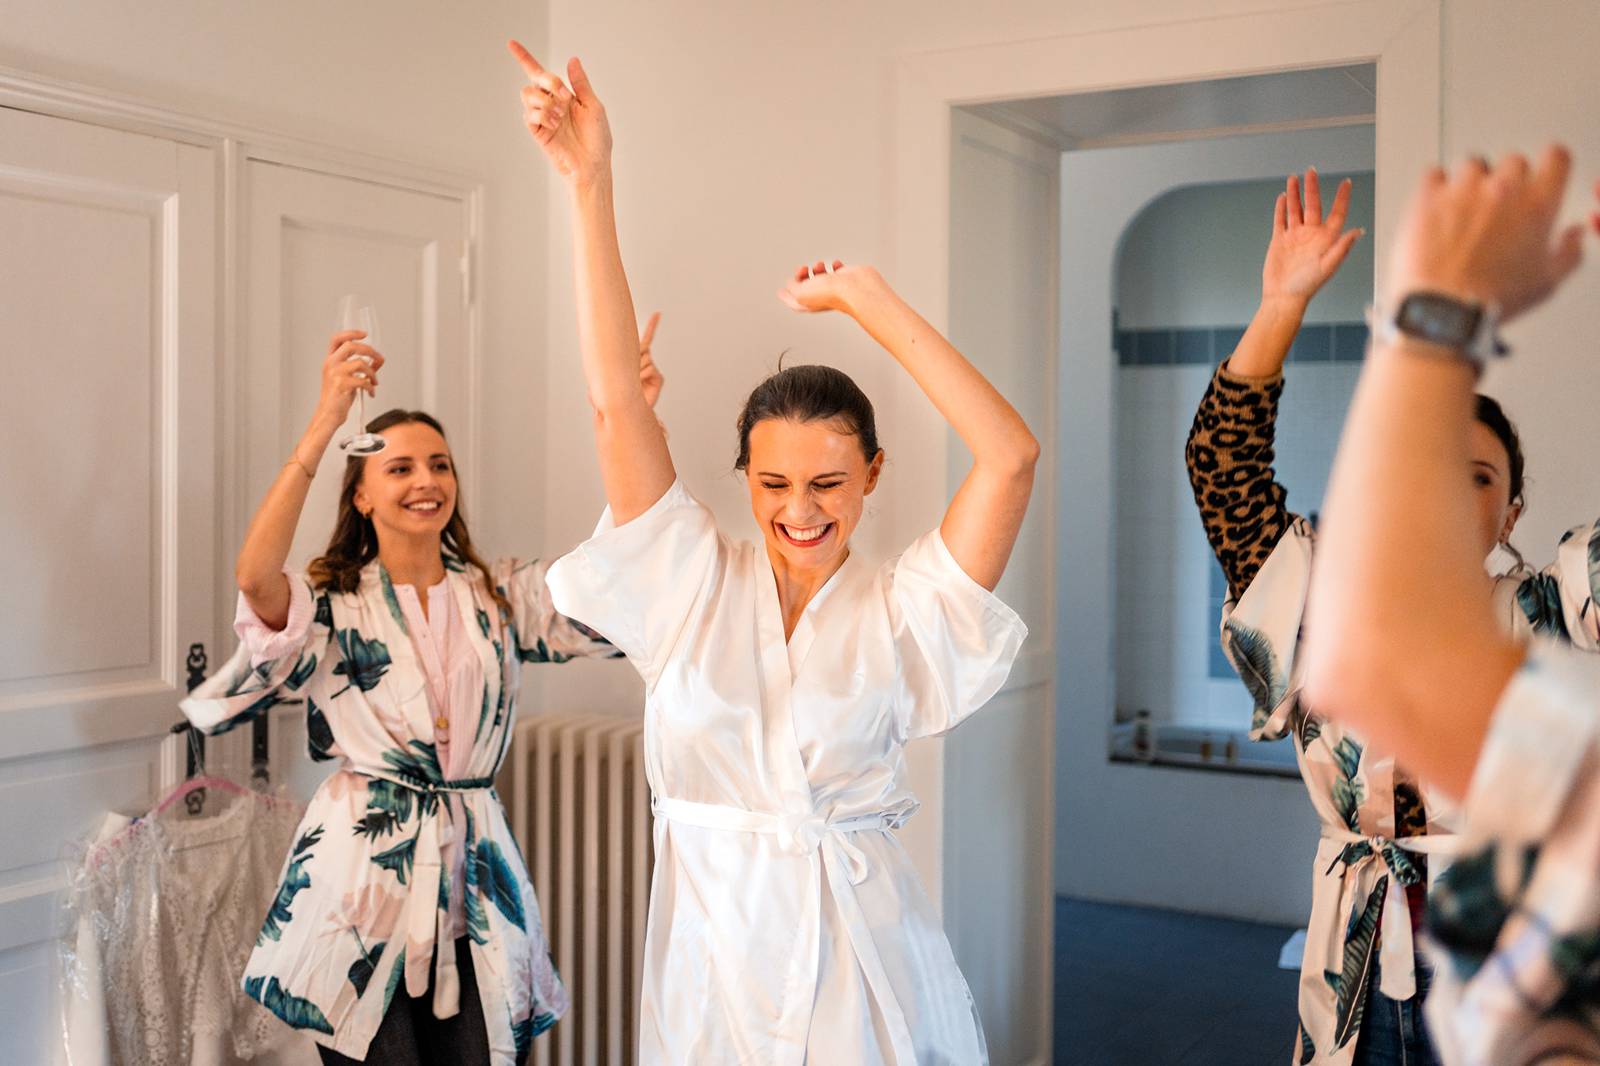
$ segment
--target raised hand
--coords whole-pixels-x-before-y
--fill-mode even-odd
[[[874,288],[881,288],[884,283],[877,271],[869,266],[846,266],[840,259],[831,262],[819,261],[812,265],[802,265],[778,293],[779,298],[787,307],[800,312],[816,312],[832,310],[852,312],[853,301]]]
[[[1556,234],[1555,223],[1570,171],[1570,155],[1563,146],[1551,145],[1532,168],[1525,157],[1511,153],[1492,168],[1481,158],[1469,159],[1448,176],[1441,168],[1431,168],[1423,177],[1405,217],[1392,255],[1387,292],[1392,307],[1409,292],[1425,290],[1498,306],[1503,321],[1541,302],[1575,269],[1581,258],[1582,224],[1574,224]]]
[[[332,335],[322,368],[322,384],[316,413],[318,418],[334,426],[342,424],[347,416],[358,390],[374,396],[377,383],[376,371],[384,364],[384,357],[375,349],[361,341],[367,334],[361,330],[345,330]]]
[[[1286,190],[1278,196],[1275,207],[1273,231],[1262,272],[1262,301],[1286,300],[1307,303],[1336,272],[1364,230],[1345,230],[1352,181],[1345,179],[1337,189],[1331,209],[1324,218],[1319,178],[1315,168],[1309,168],[1305,175],[1303,200],[1300,179],[1296,174],[1287,177]]]
[[[651,344],[661,317],[660,312],[653,312],[640,336],[640,383],[647,404],[654,409],[664,384],[664,377],[654,362],[651,352]]]
[[[557,75],[548,71],[518,42],[510,41],[507,46],[527,75],[529,82],[521,91],[524,124],[561,174],[576,183],[584,183],[609,169],[612,137],[606,114],[579,60],[575,57],[568,62],[567,72],[571,88]]]

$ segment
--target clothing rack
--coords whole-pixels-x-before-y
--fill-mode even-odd
[[[251,724],[252,747],[251,776],[252,783],[264,788],[270,783],[269,760],[269,723],[266,713],[254,718]],[[185,777],[190,778],[205,774],[205,736],[185,718],[172,726],[170,732],[174,734],[187,734]],[[191,694],[206,677],[208,657],[203,643],[190,644],[185,664],[187,672],[186,689]],[[204,800],[204,789],[194,793],[199,797],[196,806]]]

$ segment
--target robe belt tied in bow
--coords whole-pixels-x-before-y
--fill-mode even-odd
[[[1387,870],[1389,878],[1383,905],[1379,955],[1380,969],[1379,992],[1393,1000],[1411,999],[1416,993],[1414,932],[1405,890],[1407,883],[1417,883],[1416,872],[1403,853],[1450,856],[1458,853],[1462,839],[1456,834],[1437,834],[1394,838],[1378,835],[1364,836],[1353,831],[1324,824],[1322,839],[1342,846],[1327,871],[1343,864],[1340,913],[1350,915],[1364,906],[1379,877]],[[1341,936],[1349,924],[1348,918],[1336,926]]]
[[[822,877],[826,877],[846,932],[890,1037],[896,1066],[916,1066],[915,1049],[906,1017],[895,995],[854,889],[871,873],[865,856],[849,836],[856,832],[898,829],[913,811],[909,810],[831,818],[818,811],[774,813],[654,796],[651,806],[657,819],[714,830],[775,835],[780,847],[793,855],[809,858],[818,875],[808,896],[799,934],[801,947],[792,960],[802,987],[810,986],[811,996],[788,998],[778,1028],[782,1041],[779,1063],[798,1066],[803,1062],[815,993],[820,954]]]
[[[353,771],[366,777],[383,780],[418,794],[436,797],[432,811],[424,810],[420,801],[414,855],[403,924],[406,936],[405,985],[408,995],[418,999],[427,992],[429,963],[435,967],[433,1009],[438,1018],[449,1018],[459,1012],[459,982],[454,950],[437,950],[438,931],[446,913],[438,907],[442,879],[449,875],[442,862],[442,849],[453,839],[454,831],[451,821],[441,818],[442,795],[467,795],[493,791],[493,777],[434,782],[395,772],[351,766]]]

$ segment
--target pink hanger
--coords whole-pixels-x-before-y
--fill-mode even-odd
[[[221,792],[239,796],[249,795],[252,791],[226,778],[203,775],[186,779],[177,786],[148,813],[135,819],[127,826],[112,836],[93,846],[90,853],[97,861],[112,848],[122,843],[179,800],[201,790],[214,788]],[[270,805],[273,801],[270,796],[265,796]]]
[[[241,796],[249,794],[249,790],[244,787],[224,778],[206,775],[186,779],[170,792],[146,817],[155,817],[170,808],[175,802],[199,789],[215,788],[222,792]]]

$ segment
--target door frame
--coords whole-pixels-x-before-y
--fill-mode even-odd
[[[1442,142],[1441,0],[1357,0],[1349,2],[909,54],[897,59],[894,84],[894,172],[890,180],[896,285],[936,328],[946,329],[949,319],[952,108],[969,105],[1362,63],[1377,64],[1376,282],[1382,287],[1383,250],[1418,174],[1439,160]],[[935,521],[949,494],[945,479],[949,441],[944,422],[930,406],[910,398],[895,406],[893,421],[922,461],[900,470],[894,536],[902,543]],[[1026,651],[1008,688],[1055,680],[1058,669],[1070,674],[1071,656],[1063,654],[1073,621],[1062,616],[1064,572],[1050,587],[1055,647]],[[919,775],[927,820],[943,826],[945,805],[963,802],[944,772],[942,750],[936,744],[923,754]],[[1068,491],[1042,502],[1051,510],[1052,543],[1070,518]],[[1050,426],[1034,427],[1041,440],[1054,441],[1063,413],[1061,391],[1057,390]],[[944,843],[941,835],[930,857],[934,887],[943,879]],[[1043,1018],[1053,1018],[1053,979],[1039,990]],[[1035,923],[1053,941],[1052,905]],[[1054,851],[1052,818],[1039,848]],[[946,926],[961,924],[960,912],[944,914]],[[1053,811],[1055,780],[1047,785]]]

